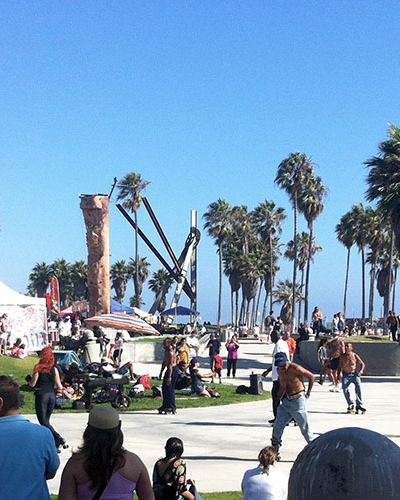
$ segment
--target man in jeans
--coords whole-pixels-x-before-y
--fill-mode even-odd
[[[340,367],[343,375],[342,384],[343,391],[348,405],[347,413],[360,413],[364,414],[366,410],[363,407],[361,391],[361,379],[360,377],[363,373],[366,365],[357,353],[353,352],[353,347],[351,343],[345,343],[345,353],[340,356]],[[356,408],[354,408],[354,403],[350,396],[349,386],[352,382],[355,386],[356,398]],[[360,368],[357,369],[358,364]]]
[[[309,427],[307,412],[307,400],[310,396],[311,391],[315,378],[313,374],[295,363],[290,363],[286,354],[282,352],[275,354],[274,364],[277,368],[280,383],[279,396],[282,402],[277,411],[277,416],[274,424],[271,442],[274,447],[279,448],[282,443],[281,438],[287,424],[294,419],[299,427],[302,434],[308,444],[314,437]],[[308,379],[308,387],[306,392],[303,382],[303,378]]]

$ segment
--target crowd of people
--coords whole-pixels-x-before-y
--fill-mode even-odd
[[[174,436],[165,443],[165,456],[157,461],[154,467],[152,485],[145,466],[138,456],[123,448],[123,436],[118,413],[111,407],[97,406],[90,412],[87,426],[83,435],[83,443],[72,455],[63,472],[59,495],[60,499],[87,499],[112,498],[116,491],[121,499],[131,499],[134,490],[140,500],[200,499],[194,483],[186,478],[186,462],[182,457],[184,449],[182,441]],[[287,495],[287,480],[276,468],[285,427],[294,421],[308,444],[314,439],[307,414],[307,401],[311,395],[316,376],[292,360],[296,350],[301,350],[301,342],[308,339],[312,333],[317,337],[324,333],[321,310],[315,308],[312,315],[312,328],[304,324],[299,325],[299,336],[295,341],[281,319],[270,312],[264,325],[266,338],[274,344],[271,366],[262,373],[265,378],[272,371],[272,407],[273,411],[271,445],[262,449],[258,456],[259,466],[246,472],[242,482],[243,500],[275,499],[284,500]],[[16,407],[18,387],[10,377],[0,375],[0,424],[5,423],[10,427],[0,425],[0,438],[4,438],[4,432],[14,432],[13,425],[17,426],[36,443],[40,436],[44,444],[38,451],[42,464],[42,484],[35,483],[42,495],[47,489],[45,480],[53,477],[59,465],[57,453],[68,444],[52,426],[50,420],[55,404],[54,386],[61,392],[66,388],[55,365],[55,359],[49,346],[42,350],[29,382],[35,393],[35,409],[38,421],[49,432],[37,431],[19,412],[19,399]],[[204,398],[219,397],[218,391],[205,384],[206,380],[222,382],[225,359],[221,356],[222,344],[218,335],[211,333],[205,347],[208,351],[209,371],[201,371],[199,355],[200,343],[195,329],[187,329],[185,336],[163,339],[164,357],[159,376],[162,381],[163,402],[159,413],[176,412],[175,389],[189,388],[192,393]],[[318,347],[318,360],[321,367],[319,384],[323,385],[328,379],[332,385],[331,392],[343,392],[348,413],[365,413],[362,397],[361,378],[365,369],[365,363],[353,349],[353,344],[343,341],[346,329],[342,315],[338,312],[332,337],[322,337]],[[122,363],[124,342],[122,333],[118,332],[111,344],[100,327],[95,334],[103,354],[101,369],[104,373],[119,373],[135,380],[132,363]],[[237,335],[233,332],[226,342],[226,377],[235,377],[240,343]],[[14,356],[20,358],[26,355],[20,339],[16,339],[10,352]],[[391,331],[396,327],[396,336],[399,323],[394,313],[390,313],[387,322]],[[355,390],[355,400],[351,395],[350,388],[353,383]]]
[[[146,467],[138,455],[123,448],[124,437],[119,413],[111,406],[96,406],[90,411],[80,446],[75,450],[63,469],[59,491],[59,500],[89,500],[117,498],[121,500],[131,500],[135,491],[139,500],[202,500],[194,481],[187,478],[186,462],[183,457],[184,447],[182,440],[177,437],[171,437],[165,442],[164,456],[155,462],[151,481]],[[10,376],[0,375],[0,443],[9,452],[0,454],[0,493],[3,498],[35,499],[40,500],[50,499],[46,481],[54,477],[60,465],[55,443],[58,435],[47,421],[41,425],[33,424],[19,412],[21,401],[19,386]],[[272,447],[264,447],[258,455],[259,466],[244,473],[242,482],[243,500],[271,499],[285,500],[287,493],[287,478],[275,468],[280,456]],[[33,384],[37,384],[43,368],[37,367],[34,373],[39,374]],[[47,359],[44,355],[39,364],[43,365]]]

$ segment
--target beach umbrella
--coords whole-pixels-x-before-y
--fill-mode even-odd
[[[85,320],[85,324],[90,327],[96,325],[108,328],[121,329],[143,334],[144,335],[159,335],[159,332],[149,324],[142,319],[123,313],[116,313],[112,314],[105,314],[94,316]]]
[[[176,306],[176,307],[166,310],[165,310],[160,314],[162,315],[175,316],[181,315],[179,316],[189,316],[191,315],[198,316],[201,314],[197,311],[183,306]]]

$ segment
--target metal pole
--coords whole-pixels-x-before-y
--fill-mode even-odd
[[[192,256],[190,270],[190,283],[193,294],[193,296],[191,299],[191,308],[197,311],[197,245],[194,249]],[[197,210],[191,210],[191,228],[197,228]],[[196,318],[192,315],[191,320],[192,324]]]

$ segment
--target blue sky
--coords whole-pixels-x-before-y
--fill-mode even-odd
[[[334,228],[342,214],[364,198],[366,170],[362,162],[376,153],[378,143],[385,138],[388,121],[398,124],[400,67],[397,61],[400,38],[398,27],[400,5],[393,1],[338,1],[332,2],[235,1],[73,2],[2,2],[0,6],[1,129],[0,138],[0,166],[2,177],[0,196],[0,280],[25,293],[29,273],[35,263],[64,257],[71,262],[86,258],[85,228],[79,206],[79,193],[108,193],[114,176],[121,178],[129,171],[138,172],[151,183],[146,193],[176,253],[180,252],[189,229],[190,209],[197,209],[200,218],[209,203],[223,197],[232,204],[245,204],[251,209],[266,198],[271,199],[288,210],[282,241],[286,242],[292,237],[293,225],[289,200],[273,183],[278,163],[296,149],[310,156],[329,191],[324,211],[315,225],[317,243],[324,247],[311,271],[311,306],[317,304],[328,317],[342,308],[346,251],[335,239]],[[203,231],[199,249],[199,308],[204,319],[215,321],[218,284],[217,256],[212,242]],[[110,214],[111,229],[111,262],[133,256],[134,244],[133,232],[112,203]],[[354,249],[351,264],[348,315],[361,314],[360,259]],[[140,225],[149,236],[158,242],[144,207],[139,212]],[[291,265],[282,259],[279,279],[291,278]],[[229,320],[229,290],[225,285],[223,319]],[[155,272],[160,266],[142,244],[142,253],[147,255]],[[145,290],[146,307],[151,307],[152,295]],[[304,221],[300,219],[300,229],[306,230]]]

